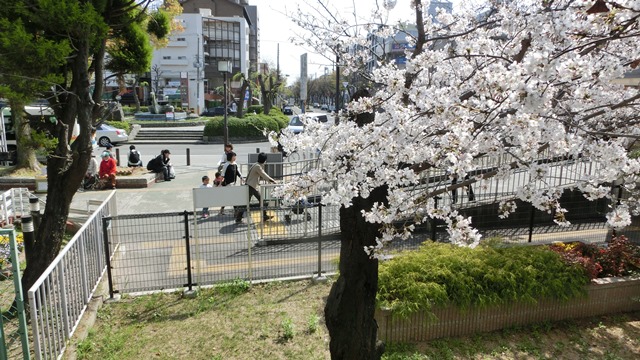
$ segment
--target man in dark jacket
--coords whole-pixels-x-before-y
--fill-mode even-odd
[[[162,173],[164,176],[164,181],[170,181],[176,177],[172,175],[170,159],[170,152],[167,148],[161,151],[161,154],[149,161],[147,165],[147,169],[155,173]]]

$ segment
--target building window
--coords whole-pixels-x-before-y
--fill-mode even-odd
[[[188,58],[185,56],[178,56],[178,59],[181,60],[185,60]]]
[[[171,56],[163,56],[163,60],[170,60],[171,58]]]
[[[177,38],[176,41],[185,41],[187,40],[183,37],[179,37],[181,38]]]

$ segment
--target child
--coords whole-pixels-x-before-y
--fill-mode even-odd
[[[210,188],[213,186],[208,182],[210,182],[210,178],[206,175],[202,177],[202,183],[200,186],[200,188]],[[205,219],[209,217],[209,211],[208,207],[204,207],[202,211],[202,218]]]
[[[213,185],[213,186],[217,187],[222,186],[223,180],[224,182],[224,178],[221,173],[222,172],[216,172],[215,175],[215,179]]]

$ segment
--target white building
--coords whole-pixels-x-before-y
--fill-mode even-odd
[[[222,60],[230,60],[233,66],[233,73],[227,74],[229,79],[236,73],[241,72],[248,76],[249,66],[249,29],[246,19],[239,17],[212,17],[210,9],[200,9],[200,13],[192,13],[179,15],[174,21],[180,21],[184,31],[172,34],[166,47],[154,51],[151,70],[151,86],[153,90],[158,92],[158,99],[166,99],[170,101],[180,101],[183,108],[188,108],[199,114],[205,109],[205,99],[209,98],[215,87],[222,86],[222,74],[217,71],[217,61]]]

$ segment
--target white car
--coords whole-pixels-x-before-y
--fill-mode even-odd
[[[96,136],[97,142],[100,146],[105,147],[109,144],[114,144],[128,141],[128,136],[125,130],[116,128],[106,124],[100,124],[96,129]]]
[[[322,113],[307,113],[293,116],[289,123],[286,130],[293,132],[295,135],[304,131],[304,124],[302,120],[303,115],[307,117],[307,119],[311,119],[320,123],[329,124],[329,120],[326,114]]]

